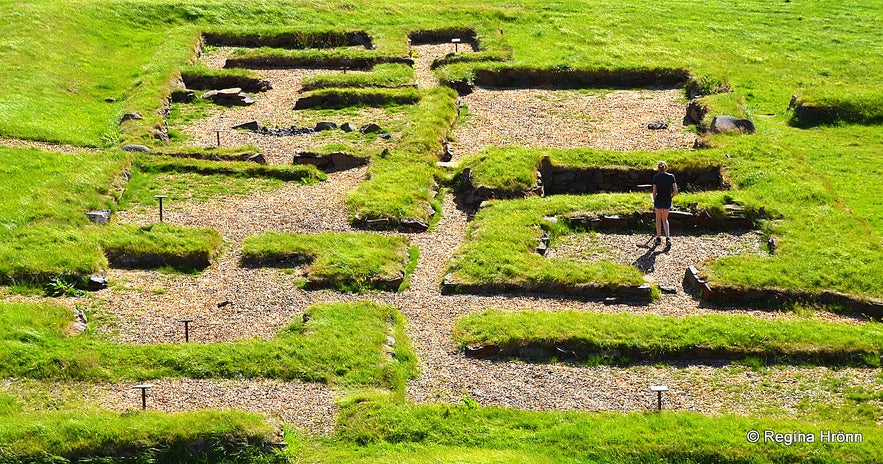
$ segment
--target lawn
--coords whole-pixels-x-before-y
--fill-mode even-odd
[[[733,92],[703,97],[713,114],[728,113],[753,119],[758,134],[703,136],[711,150],[656,153],[492,149],[467,162],[481,186],[513,190],[532,186],[539,160],[578,167],[645,167],[661,157],[683,165],[721,165],[731,190],[689,193],[675,198],[679,207],[694,203],[720,214],[726,205],[742,205],[756,227],[779,244],[770,256],[732,256],[703,264],[702,275],[718,287],[787,289],[815,295],[836,290],[858,300],[883,298],[883,205],[875,193],[883,162],[883,58],[883,3],[863,0],[705,2],[616,0],[429,2],[422,0],[273,1],[169,0],[0,0],[0,137],[101,148],[77,154],[0,146],[0,278],[5,283],[79,278],[107,267],[119,254],[194,256],[204,267],[220,249],[217,231],[150,226],[92,226],[83,213],[92,209],[119,209],[121,173],[131,167],[135,176],[121,207],[148,203],[159,184],[194,200],[250,191],[251,182],[270,190],[288,181],[311,183],[325,178],[316,169],[187,158],[164,157],[166,100],[180,71],[194,71],[194,53],[203,30],[233,37],[300,37],[309,43],[334,32],[365,31],[372,44],[319,49],[247,47],[233,54],[253,61],[273,57],[295,63],[364,63],[368,74],[327,73],[308,82],[317,96],[330,95],[348,105],[404,104],[390,149],[369,156],[368,178],[346,197],[351,222],[366,228],[424,230],[439,221],[438,191],[460,188],[458,177],[434,164],[457,119],[457,95],[451,89],[390,89],[416,79],[404,62],[411,31],[439,30],[475,33],[479,52],[438,58],[435,71],[442,80],[493,79],[508,73],[537,73],[558,86],[609,86],[609,77],[648,73],[730,86]],[[531,412],[481,407],[466,397],[463,405],[413,405],[404,399],[405,381],[416,373],[417,362],[406,337],[404,317],[394,308],[373,303],[327,303],[304,308],[313,319],[293,322],[271,339],[218,344],[121,346],[91,332],[70,338],[62,332],[70,311],[57,306],[0,301],[0,376],[44,379],[116,380],[167,377],[272,377],[322,382],[339,388],[341,412],[336,433],[326,438],[290,431],[284,457],[262,452],[271,428],[264,418],[240,413],[148,414],[118,415],[96,410],[23,412],[18,399],[0,395],[0,462],[51,462],[82,457],[141,460],[182,458],[177,447],[210,451],[194,457],[205,462],[257,462],[279,459],[301,462],[881,462],[879,425],[854,406],[821,418],[798,410],[791,419],[733,415],[707,416],[686,412],[647,413]],[[457,284],[543,288],[549,286],[634,287],[644,282],[638,269],[609,262],[551,261],[534,252],[544,232],[552,240],[577,230],[568,220],[570,214],[631,214],[648,209],[646,193],[628,192],[494,201],[478,212],[447,270]],[[589,346],[617,345],[653,352],[687,350],[713,342],[721,349],[790,354],[827,350],[880,356],[876,324],[852,328],[816,323],[766,325],[740,317],[680,320],[650,318],[587,320],[571,315],[565,328],[549,335],[560,321],[532,318],[512,324],[522,328],[539,325],[527,339],[586,338]],[[863,443],[751,444],[744,438],[751,429],[788,432],[829,430],[863,434]],[[379,260],[412,269],[417,253],[402,240],[388,246],[397,252]],[[147,144],[161,155],[134,156],[116,148],[125,143]],[[335,259],[367,266],[364,275],[386,272],[356,253]],[[184,122],[208,111],[197,104],[172,116]],[[315,266],[341,236],[314,245]],[[853,397],[879,403],[879,390],[853,391]],[[358,110],[349,108],[310,110],[315,117]],[[765,333],[764,342],[741,343],[752,331]],[[607,327],[589,336],[572,326]],[[643,338],[628,341],[627,327]],[[232,148],[231,158],[251,148]],[[121,123],[124,114],[143,115]],[[798,110],[787,109],[794,95]]]

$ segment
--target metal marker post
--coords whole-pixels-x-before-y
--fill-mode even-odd
[[[454,38],[450,41],[455,44],[455,53],[459,52],[458,51],[458,45],[461,41],[461,39],[459,38]]]
[[[216,139],[217,147],[219,147],[221,146],[220,139],[220,133],[224,131],[224,129],[219,129],[221,128],[217,129],[216,129],[212,131],[216,133]]]
[[[178,321],[184,323],[185,333],[185,342],[189,342],[189,323],[194,321],[193,320],[186,320],[182,320]]]
[[[657,410],[660,411],[662,410],[662,393],[669,390],[667,386],[663,385],[654,385],[650,387],[650,390],[657,393]]]
[[[157,195],[153,197],[159,201],[159,221],[163,223],[163,199],[167,198],[167,196],[163,195]]]
[[[153,385],[151,384],[141,384],[131,387],[134,389],[141,389],[142,410],[146,410],[146,392],[148,389],[153,387]]]

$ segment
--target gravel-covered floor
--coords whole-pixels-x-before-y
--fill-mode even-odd
[[[514,146],[568,148],[587,147],[620,151],[678,149],[690,148],[695,140],[695,134],[686,131],[681,122],[685,114],[686,104],[682,91],[678,89],[660,90],[623,90],[601,91],[530,89],[492,89],[476,88],[474,93],[461,98],[461,103],[468,108],[467,122],[455,130],[453,148],[456,156],[470,156],[489,146]],[[669,122],[668,128],[660,130],[647,129],[649,124],[660,121]]]
[[[408,318],[408,332],[420,360],[421,375],[407,384],[407,396],[417,402],[459,402],[467,395],[482,404],[534,410],[643,410],[655,407],[655,396],[649,390],[650,384],[668,384],[666,407],[709,413],[794,412],[803,401],[844,402],[844,390],[853,385],[880,391],[883,381],[874,369],[772,368],[757,371],[747,367],[709,364],[640,365],[626,368],[523,363],[468,359],[460,353],[450,337],[456,318],[489,308],[641,313],[678,316],[717,313],[721,309],[700,303],[684,293],[679,284],[686,266],[725,254],[758,252],[758,238],[754,233],[689,235],[675,232],[673,247],[667,251],[639,247],[650,235],[612,234],[574,236],[555,243],[549,254],[587,259],[602,256],[642,268],[651,280],[678,288],[678,293],[644,306],[606,305],[599,302],[513,295],[440,295],[439,286],[447,263],[466,236],[467,214],[457,208],[450,194],[444,200],[442,219],[432,231],[406,235],[420,250],[420,259],[408,292],[384,292],[362,295],[296,289],[291,275],[276,269],[248,269],[237,266],[243,238],[268,230],[303,232],[349,231],[344,198],[365,178],[366,168],[331,174],[326,182],[310,186],[287,185],[277,190],[224,197],[205,202],[172,202],[166,211],[167,223],[215,228],[225,237],[226,248],[216,262],[200,275],[177,275],[152,271],[110,270],[111,288],[92,294],[92,308],[106,323],[107,334],[122,343],[175,343],[183,340],[182,318],[192,319],[191,340],[195,343],[220,342],[251,338],[269,338],[313,303],[369,300],[398,307]],[[471,153],[490,143],[634,149],[687,147],[694,139],[675,124],[667,131],[648,132],[646,123],[682,117],[683,107],[678,91],[591,94],[578,92],[510,91],[492,92],[479,89],[474,100],[465,102],[473,114],[509,114],[511,121],[472,122],[457,130],[459,152]],[[182,380],[153,381],[151,405],[164,410],[233,407],[265,412],[312,431],[328,433],[334,421],[334,393],[320,385],[264,380]],[[198,123],[204,128],[234,120],[286,120],[300,76],[279,77],[272,71],[261,71],[280,91],[278,97],[267,94],[251,109],[228,109]],[[96,385],[92,394],[96,401],[122,411],[137,404],[136,392],[127,384]],[[286,163],[296,146],[259,145],[274,163]],[[155,220],[146,213],[122,212],[117,221],[144,224]],[[429,80],[426,68],[430,53],[420,49],[417,69],[422,86]],[[730,309],[764,319],[790,319],[797,315]],[[627,112],[630,117],[586,116],[589,107],[610,113]],[[566,129],[576,121],[600,127],[591,131]],[[536,119],[518,117],[525,112],[548,116]],[[195,144],[210,142],[211,133],[196,138]],[[828,319],[855,322],[846,318],[826,313]],[[239,138],[229,143],[258,143]],[[218,304],[224,300],[234,303],[219,309]],[[299,137],[284,137],[288,144]]]

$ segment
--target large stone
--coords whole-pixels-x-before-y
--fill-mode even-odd
[[[705,284],[704,280],[700,278],[698,269],[693,266],[689,266],[686,270],[683,280],[683,284],[686,289],[690,289],[696,291],[698,291],[703,288]]]
[[[359,131],[364,134],[382,132],[383,130],[380,126],[374,123],[370,123],[365,125],[364,125],[359,128]]]
[[[708,108],[699,102],[694,100],[689,103],[687,107],[686,114],[683,121],[684,125],[696,125],[701,124],[708,111]]]
[[[348,132],[352,132],[355,130],[349,122],[347,122],[340,126],[340,129],[345,132],[350,133]]]
[[[401,229],[408,231],[422,232],[428,230],[428,224],[422,221],[414,219],[406,219],[401,221]]]
[[[465,351],[466,355],[470,357],[487,357],[499,355],[501,351],[500,347],[495,345],[470,345],[465,347]]]
[[[223,89],[216,91],[216,95],[222,97],[235,97],[242,93],[242,89],[238,87]]]
[[[439,159],[443,162],[447,162],[451,161],[454,155],[453,149],[451,145],[448,143],[444,143],[443,146],[443,151],[442,155]]]
[[[252,162],[262,165],[267,165],[268,163],[265,157],[262,153],[258,153],[251,155],[246,158],[245,161]]]
[[[172,102],[177,103],[189,103],[193,102],[196,98],[195,92],[193,90],[185,89],[177,89],[172,91],[170,97]]]
[[[366,164],[366,160],[363,158],[356,157],[343,152],[333,152],[326,156],[330,159],[332,170],[337,171],[348,170]]]
[[[322,121],[324,122],[318,122],[315,127],[314,130],[315,132],[319,132],[327,130],[337,129],[337,127],[338,127],[336,123],[327,121]]]
[[[87,290],[92,291],[98,291],[104,289],[108,287],[108,282],[107,278],[103,275],[92,275],[89,279],[87,286]],[[85,322],[85,320],[82,321]]]
[[[470,94],[474,92],[474,87],[471,83],[464,79],[460,80],[450,81],[448,85],[454,89],[460,96],[465,96]]]
[[[756,131],[753,122],[747,119],[741,119],[731,116],[724,115],[722,116],[715,116],[712,122],[710,129],[711,133],[739,133],[754,134]]]
[[[550,358],[550,353],[548,349],[537,347],[526,346],[519,348],[518,353],[519,358],[528,360],[537,361],[545,360]]]
[[[232,129],[240,129],[253,131],[258,132],[264,130],[264,126],[257,121],[252,121],[244,123],[232,127]]]
[[[121,123],[130,120],[140,120],[144,118],[140,112],[130,112],[132,113],[127,113],[122,116],[120,122]]]

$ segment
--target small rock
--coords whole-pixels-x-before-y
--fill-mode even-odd
[[[451,161],[454,155],[453,149],[451,145],[449,143],[445,142],[443,145],[444,148],[443,153],[440,159],[443,162],[447,162]]]
[[[144,145],[134,144],[128,144],[121,147],[122,150],[128,152],[151,153],[152,149]]]
[[[428,224],[422,221],[414,219],[406,219],[401,221],[401,228],[407,231],[412,231],[423,232],[428,230]]]
[[[778,246],[778,240],[776,237],[770,236],[767,242],[768,250],[770,254],[774,254],[776,249]]]
[[[105,225],[108,224],[112,214],[112,210],[93,210],[86,213],[86,215],[90,222],[101,225]]]
[[[388,133],[383,133],[379,135],[379,139],[380,138],[384,140],[392,140],[393,138],[394,137],[390,134]]]
[[[664,130],[668,128],[668,123],[664,121],[658,121],[648,124],[648,129],[653,130]]]
[[[193,90],[183,89],[176,89],[171,92],[170,98],[173,103],[189,103],[193,102],[196,98],[195,92]]]
[[[217,303],[217,307],[220,308],[226,307],[227,306],[234,305],[234,303],[228,300],[227,300]]]
[[[70,324],[70,328],[69,330],[72,335],[76,335],[85,332],[86,328],[87,328],[86,324],[78,321]]]
[[[353,132],[355,129],[351,126],[352,125],[348,122],[340,126],[340,129],[345,132],[350,133],[348,132]]]
[[[396,346],[396,342],[395,338],[391,336],[387,336],[386,339],[386,343],[387,345],[392,347]]]
[[[676,294],[678,293],[677,288],[669,286],[659,285],[659,288],[662,293],[667,294]]]
[[[104,289],[108,287],[108,282],[107,278],[103,275],[92,275],[89,279],[87,286],[87,291],[98,291]]]

